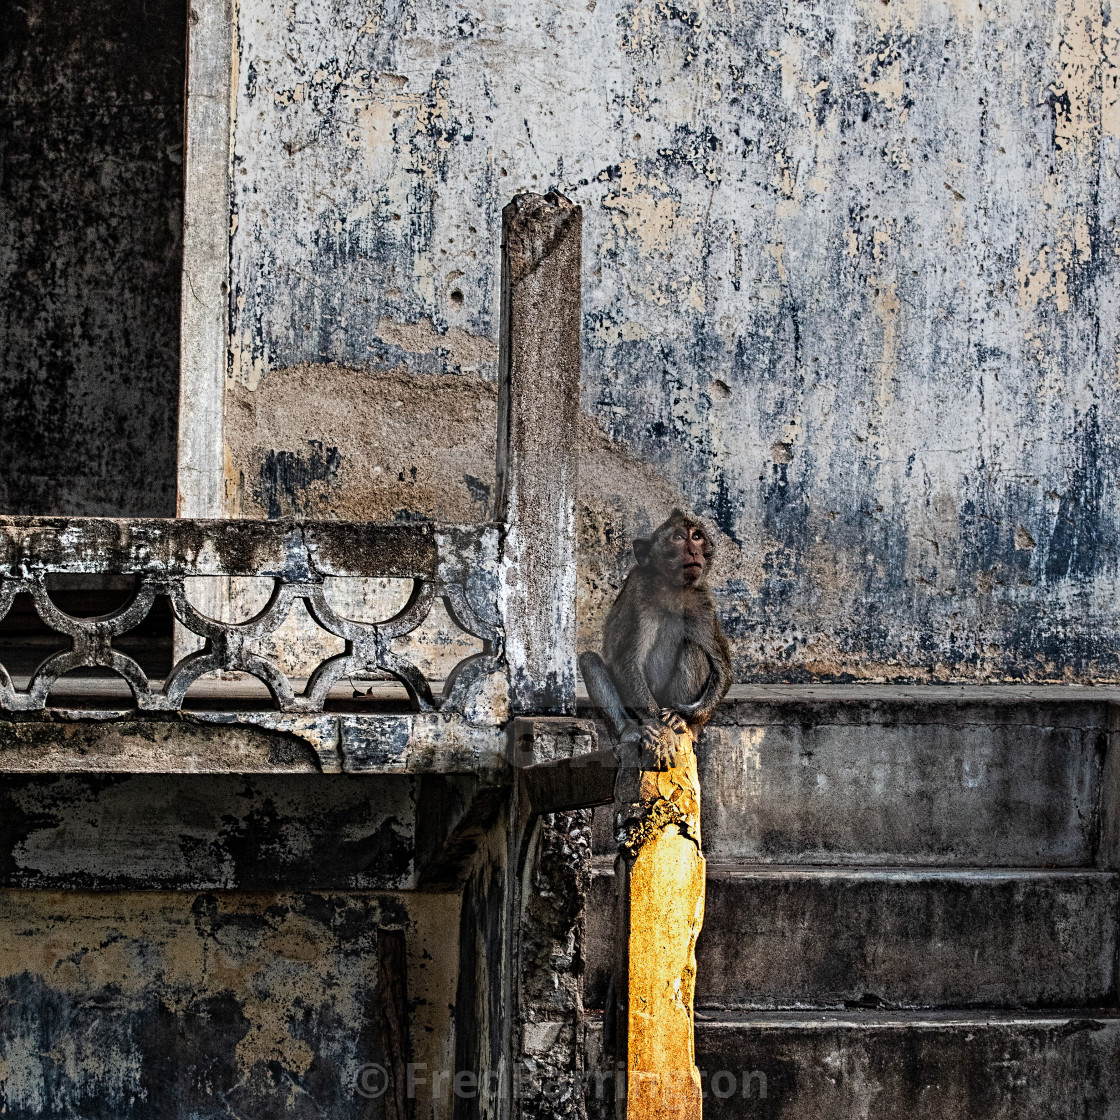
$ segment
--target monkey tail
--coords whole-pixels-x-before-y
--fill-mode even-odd
[[[624,733],[630,726],[632,722],[619,696],[618,691],[607,665],[599,654],[592,652],[585,652],[578,657],[578,664],[591,700],[600,711],[616,739],[621,739]]]

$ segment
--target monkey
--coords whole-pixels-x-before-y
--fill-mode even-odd
[[[679,734],[689,729],[696,736],[730,688],[732,677],[729,645],[717,618],[714,599],[707,583],[715,551],[714,541],[700,520],[675,509],[650,537],[633,541],[635,562],[605,622],[601,650],[620,701],[643,726],[642,742],[664,761],[661,732],[664,726]],[[586,653],[580,664],[593,697],[603,689],[600,680],[602,662]]]

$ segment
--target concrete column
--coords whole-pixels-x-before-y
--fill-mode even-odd
[[[231,0],[194,0],[189,6],[185,126],[183,254],[180,321],[180,378],[176,515],[183,518],[225,518],[225,497],[223,402],[229,346],[228,332],[232,89],[234,77],[235,7]],[[228,617],[230,580],[222,576],[197,581],[193,590],[196,605],[209,617]],[[203,641],[175,622],[173,644],[175,661],[203,647]]]
[[[230,138],[233,71],[234,9],[230,0],[197,0],[190,6],[187,70],[180,378],[177,515],[184,518],[219,518],[225,516],[224,494],[223,399],[229,343],[228,330],[230,209]]]
[[[503,577],[504,616],[513,714],[573,714],[575,705],[576,623],[575,510],[580,371],[582,209],[558,194],[521,194],[503,209],[497,501],[498,516],[506,525]]]

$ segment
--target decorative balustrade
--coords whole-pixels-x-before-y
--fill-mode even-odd
[[[403,685],[415,710],[460,712],[473,686],[487,675],[505,672],[503,629],[498,596],[498,568],[503,530],[497,525],[449,526],[426,523],[379,523],[72,518],[0,518],[0,622],[8,614],[17,595],[27,592],[42,623],[69,642],[69,647],[46,657],[22,689],[0,664],[0,710],[29,711],[42,709],[59,677],[80,669],[106,669],[125,679],[140,711],[180,710],[191,685],[206,674],[240,671],[265,683],[276,706],[283,712],[320,712],[333,685],[346,678],[388,675]],[[482,642],[482,651],[457,663],[438,695],[418,666],[390,648],[394,641],[418,629],[439,599],[456,626]],[[143,621],[161,596],[166,598],[180,627],[203,640],[203,648],[180,658],[164,681],[151,681],[138,662],[115,646],[116,641]],[[253,647],[280,627],[300,599],[319,628],[343,640],[344,651],[319,663],[300,691],[276,661]],[[406,605],[391,617],[373,624],[343,617],[328,601],[323,582],[329,577],[387,578],[413,581]],[[257,615],[243,622],[222,621],[202,613],[188,598],[185,581],[194,577],[246,577],[272,578],[272,595]],[[47,586],[50,575],[97,575],[134,576],[136,587],[125,605],[98,617],[78,617],[58,609]]]

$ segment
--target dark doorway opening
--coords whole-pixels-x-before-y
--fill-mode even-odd
[[[175,495],[183,177],[183,122],[187,13],[182,0],[0,0],[0,392],[0,514],[174,516]]]

